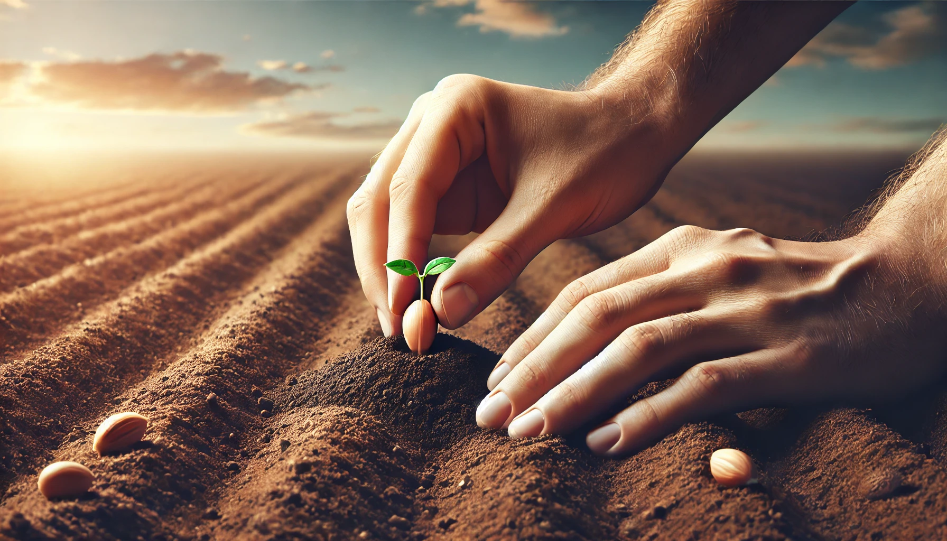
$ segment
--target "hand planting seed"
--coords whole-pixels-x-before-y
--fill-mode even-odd
[[[148,424],[148,419],[134,412],[124,412],[110,416],[97,429],[93,443],[93,449],[101,455],[124,449],[140,441],[146,432]]]
[[[753,465],[751,460],[747,454],[735,449],[718,449],[712,455],[710,459],[710,467],[711,473],[715,480],[720,484],[729,487],[741,486],[746,484],[753,478]]]
[[[94,474],[87,468],[81,464],[69,461],[61,461],[48,465],[40,474],[38,480],[38,487],[41,493],[48,499],[79,496],[87,492],[92,486],[94,479]]]
[[[427,351],[430,347],[436,334],[437,324],[433,308],[430,303],[424,299],[424,277],[439,274],[449,269],[457,261],[448,257],[439,257],[429,262],[426,266],[423,273],[420,273],[414,263],[408,260],[396,260],[388,262],[385,266],[397,273],[406,276],[417,276],[420,281],[420,299],[412,303],[405,312],[403,323],[405,339],[410,349],[419,354]]]

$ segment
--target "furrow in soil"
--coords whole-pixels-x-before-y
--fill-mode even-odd
[[[275,254],[309,225],[353,182],[351,174],[326,175],[313,182],[302,183],[210,245],[184,259],[162,273],[136,283],[115,300],[98,308],[81,322],[22,359],[0,367],[0,427],[6,437],[0,444],[0,481],[5,488],[15,475],[25,473],[50,456],[50,449],[82,419],[100,410],[104,401],[169,363],[176,353],[198,339],[246,283],[273,259]]]
[[[65,324],[82,318],[97,306],[133,283],[180,260],[205,244],[216,239],[298,186],[306,177],[297,176],[265,184],[234,200],[205,212],[140,243],[122,247],[64,268],[56,274],[0,296],[0,362],[14,359],[60,331]]]
[[[182,198],[179,193],[173,198],[175,202],[143,214],[139,212],[132,218],[106,224],[54,242],[46,242],[0,258],[0,293],[5,293],[17,287],[24,287],[37,280],[50,276],[67,265],[74,264],[120,247],[140,243],[198,214],[220,206],[243,195],[263,181],[240,183],[230,188],[213,184],[188,191],[188,197]]]

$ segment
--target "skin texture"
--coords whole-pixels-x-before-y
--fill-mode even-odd
[[[772,239],[750,230],[709,231],[694,227],[680,227],[648,246],[571,284],[502,358],[487,384],[491,391],[476,412],[482,427],[508,427],[513,438],[574,431],[651,379],[683,374],[670,388],[623,411],[590,433],[587,442],[597,454],[620,455],[636,449],[688,421],[723,411],[824,399],[878,399],[882,393],[902,393],[943,372],[943,344],[934,328],[942,322],[943,277],[943,148],[936,139],[865,217],[857,234],[835,242],[809,243]],[[768,78],[846,6],[842,3],[749,2],[680,0],[660,3],[606,64],[578,91],[564,92],[508,84],[467,75],[448,77],[415,103],[408,118],[348,205],[356,264],[366,297],[376,308],[385,335],[401,333],[401,316],[416,293],[416,280],[384,272],[383,262],[397,258],[425,260],[432,234],[483,233],[457,256],[458,262],[438,280],[431,299],[439,321],[447,328],[458,328],[490,304],[541,250],[556,239],[593,233],[625,219],[653,195],[672,166],[713,125]]]

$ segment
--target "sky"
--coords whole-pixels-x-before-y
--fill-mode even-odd
[[[515,3],[498,0],[367,1],[189,0],[0,0],[0,150],[124,149],[205,150],[380,149],[404,119],[414,99],[452,73],[471,73],[503,81],[561,89],[576,85],[603,63],[652,6],[650,2],[582,1]],[[847,10],[697,144],[705,149],[919,148],[947,116],[947,3],[862,2]]]

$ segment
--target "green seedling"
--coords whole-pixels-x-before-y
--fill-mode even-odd
[[[420,299],[424,301],[424,278],[427,276],[440,274],[449,269],[457,260],[449,257],[440,257],[430,261],[426,266],[423,273],[420,273],[415,265],[412,261],[404,259],[389,261],[385,266],[397,273],[406,276],[417,276],[420,281]]]

